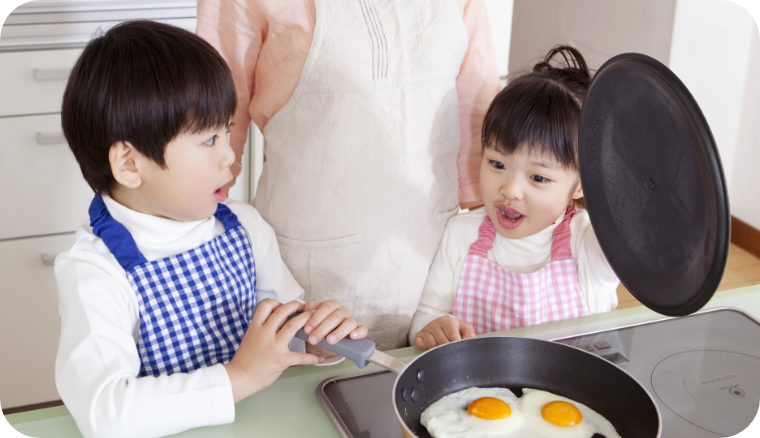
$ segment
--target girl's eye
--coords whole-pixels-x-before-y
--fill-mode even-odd
[[[217,141],[218,136],[216,135],[213,136],[203,143],[209,146],[214,146],[216,139]]]
[[[538,175],[532,175],[530,178],[536,182],[538,183],[542,183],[550,181],[548,178]]]
[[[493,160],[489,160],[489,164],[493,167],[497,169],[503,170],[505,167],[503,163]]]
[[[230,122],[227,126],[225,133],[229,133],[230,132],[230,128],[234,125],[236,124],[232,122]]]

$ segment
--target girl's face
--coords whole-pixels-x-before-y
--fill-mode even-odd
[[[234,161],[235,155],[229,144],[229,126],[194,134],[185,133],[178,136],[165,148],[165,170],[150,160],[143,173],[141,189],[147,204],[142,206],[143,212],[180,221],[193,221],[205,219],[214,214],[218,203],[226,200],[226,192],[223,186],[232,180],[231,165]]]
[[[577,171],[563,169],[559,162],[551,157],[529,154],[527,147],[508,156],[488,147],[484,149],[480,173],[480,190],[486,211],[498,233],[509,239],[517,239],[533,235],[555,222],[565,211],[571,199],[577,199],[583,196]]]

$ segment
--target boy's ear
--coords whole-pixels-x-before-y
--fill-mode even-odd
[[[142,182],[142,177],[140,174],[140,167],[138,164],[142,155],[128,142],[120,142],[113,143],[109,151],[109,159],[112,173],[116,181],[121,185],[133,189],[139,187]]]
[[[578,199],[583,198],[583,193],[582,184],[579,182],[577,187],[573,193],[572,195],[572,199]]]

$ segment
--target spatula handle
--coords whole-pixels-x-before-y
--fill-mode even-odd
[[[368,363],[367,359],[375,352],[376,344],[372,341],[368,339],[362,339],[354,340],[346,337],[332,345],[327,343],[325,338],[316,345],[319,347],[337,354],[355,362],[359,368],[364,368]],[[308,342],[308,336],[302,328],[294,335],[298,338]],[[293,316],[299,315],[295,313]]]
[[[368,358],[375,351],[376,347],[374,342],[368,339],[362,339],[354,340],[347,337],[333,345],[329,345],[325,338],[316,345],[324,349],[337,354],[355,362],[359,368],[364,368],[368,363]],[[308,336],[302,328],[296,333],[295,337],[308,342]],[[288,317],[289,320],[299,315],[300,311]],[[253,310],[252,314],[255,314],[257,308],[259,303],[257,303]]]

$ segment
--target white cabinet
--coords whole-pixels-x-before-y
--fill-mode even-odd
[[[61,100],[69,72],[81,53],[81,49],[71,49],[69,50],[53,50],[12,52],[0,53],[0,82],[2,89],[2,99],[0,99],[0,116],[5,116],[50,113],[59,113],[61,109]],[[7,133],[4,128],[0,132]]]
[[[87,207],[94,193],[85,182],[73,156],[61,135],[60,108],[63,91],[70,67],[81,49],[28,52],[0,53],[0,85],[0,209],[0,323],[0,400],[4,409],[59,400],[54,378],[54,367],[60,329],[57,294],[52,262],[55,255],[70,248],[74,241],[74,231],[87,217]],[[35,70],[44,81],[34,80]]]
[[[0,399],[4,409],[56,400],[60,399],[55,386],[54,368],[60,331],[60,321],[53,265],[43,262],[43,257],[50,261],[58,254],[69,249],[74,243],[74,234],[56,236],[9,240],[0,242],[0,306]]]
[[[83,178],[78,165],[61,134],[60,114],[46,115],[0,118],[0,179],[0,203],[7,211],[0,220],[0,239],[4,239],[72,232],[87,218],[87,209],[94,194]]]

